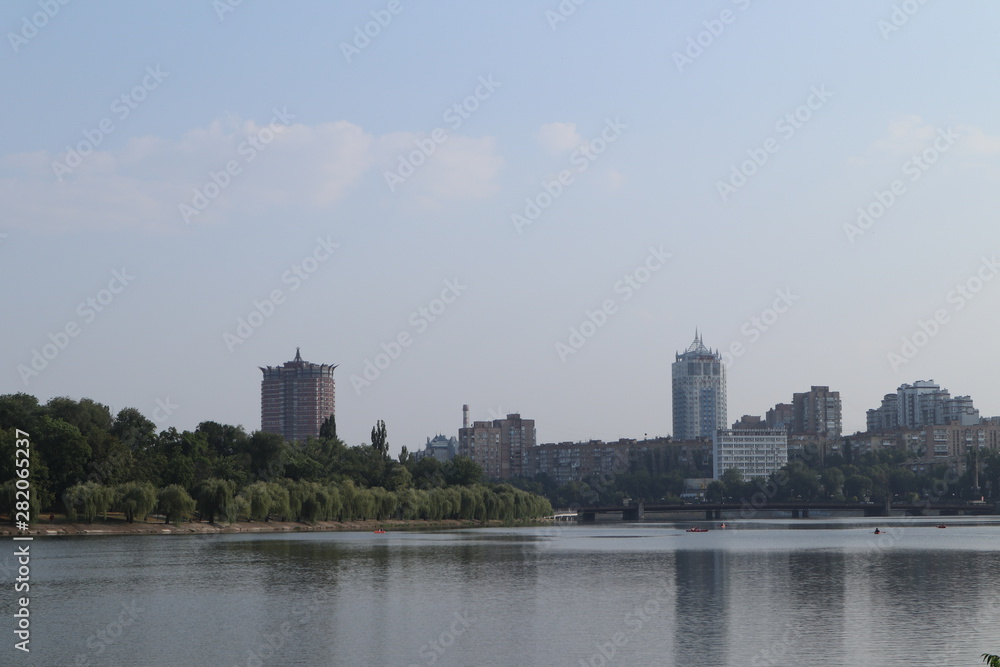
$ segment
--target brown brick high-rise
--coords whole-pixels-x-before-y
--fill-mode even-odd
[[[334,365],[310,363],[303,361],[297,347],[295,359],[279,366],[259,367],[264,376],[261,385],[262,431],[281,435],[288,441],[304,441],[309,437],[317,437],[323,421],[335,413],[335,402]]]

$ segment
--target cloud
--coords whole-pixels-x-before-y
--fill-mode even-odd
[[[0,156],[0,200],[7,226],[49,231],[126,229],[130,228],[179,229],[188,225],[225,223],[274,208],[305,207],[327,209],[340,203],[375,166],[413,148],[414,134],[396,133],[376,138],[351,122],[341,121],[311,125],[299,124],[279,113],[264,123],[227,116],[193,129],[174,140],[151,136],[132,137],[119,149],[87,150],[85,155],[41,151]],[[498,190],[497,177],[503,163],[492,137],[449,136],[414,177],[413,191],[438,205],[445,201],[490,196]]]
[[[956,146],[965,152],[989,155],[1000,153],[1000,137],[987,134],[982,128],[971,124],[943,125],[934,125],[925,121],[919,115],[907,115],[898,118],[889,123],[885,135],[873,142],[865,155],[852,158],[853,164],[865,164],[877,158],[905,158],[919,153],[932,146],[939,133],[951,130],[957,135]]]
[[[574,149],[582,143],[582,139],[576,129],[575,123],[552,122],[541,126],[538,135],[539,143],[550,153],[554,154]]]
[[[457,201],[490,197],[499,191],[498,177],[505,161],[496,154],[496,140],[492,136],[474,137],[447,135],[443,141],[435,142],[429,135],[418,133],[394,133],[380,138],[377,150],[387,191],[406,200],[417,199],[422,205],[436,207],[445,201]]]

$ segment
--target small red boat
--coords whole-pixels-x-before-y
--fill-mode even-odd
[[[697,533],[708,532],[708,529],[704,528],[693,527],[686,530],[688,531],[685,532],[693,533]]]
[[[938,526],[937,524],[937,528],[942,528],[940,529],[947,528],[947,525],[943,524],[939,524]]]
[[[386,533],[386,531],[382,529],[380,529],[373,531],[373,532],[377,534],[382,534]]]

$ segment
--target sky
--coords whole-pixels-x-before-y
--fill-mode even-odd
[[[464,403],[476,421],[515,412],[535,420],[539,443],[668,435],[672,432],[670,365],[699,330],[706,345],[727,354],[729,421],[764,411],[817,384],[841,392],[845,433],[864,429],[866,411],[901,384],[933,379],[956,395],[971,395],[984,416],[1000,414],[994,354],[1000,294],[997,221],[1000,172],[1000,6],[992,2],[647,2],[549,1],[285,3],[227,0],[180,3],[13,1],[0,4],[0,75],[5,84],[0,141],[0,271],[5,287],[0,392],[92,398],[116,411],[134,406],[163,428],[193,429],[205,419],[260,429],[260,366],[280,365],[300,351],[308,362],[336,364],[338,431],[347,444],[367,443],[376,420],[386,421],[391,452],[419,449],[434,434],[457,435]]]

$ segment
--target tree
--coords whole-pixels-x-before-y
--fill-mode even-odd
[[[321,425],[319,432],[319,437],[322,439],[337,439],[337,432],[335,415],[331,415],[326,419],[325,419]]]
[[[109,507],[115,502],[114,489],[89,480],[88,482],[68,488],[63,495],[63,503],[67,513],[67,517],[72,520],[76,518],[77,514],[82,514],[87,523],[92,523],[98,515],[103,515],[106,520]]]
[[[77,427],[58,419],[43,415],[36,432],[32,434],[32,443],[39,453],[48,468],[51,485],[50,490],[57,498],[61,498],[66,489],[75,484],[83,481],[85,477],[85,467],[91,456],[91,448]]]
[[[481,481],[483,477],[483,469],[469,457],[461,456],[457,456],[443,465],[442,470],[446,484],[451,485],[465,486],[477,483]]]
[[[123,513],[128,523],[132,523],[137,519],[142,522],[156,506],[157,499],[154,487],[148,482],[129,482],[119,486],[116,490],[116,505]]]
[[[226,514],[228,508],[233,502],[235,486],[232,481],[215,478],[210,478],[198,485],[196,495],[197,508],[203,518],[207,517],[208,523],[214,523],[216,515]]]
[[[983,662],[987,663],[988,667],[1000,667],[1000,656],[989,654],[984,653],[981,657],[983,658]]]
[[[158,494],[158,505],[160,510],[165,516],[164,523],[170,523],[172,516],[178,525],[195,510],[196,502],[182,486],[174,484],[161,489]]]
[[[388,457],[388,446],[386,428],[383,420],[379,420],[376,425],[372,430],[371,435],[372,446],[375,451],[380,453],[383,458]]]

